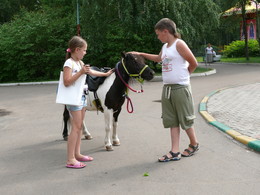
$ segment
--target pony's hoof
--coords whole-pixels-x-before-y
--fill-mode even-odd
[[[113,151],[113,150],[112,146],[106,146],[106,150],[109,151]]]
[[[120,142],[118,141],[113,141],[113,146],[120,146]]]
[[[64,136],[63,138],[66,142],[68,140],[68,136]]]
[[[92,140],[94,138],[90,135],[86,135],[85,138],[87,140]]]

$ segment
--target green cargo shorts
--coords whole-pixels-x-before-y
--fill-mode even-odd
[[[161,100],[162,100],[162,114],[163,124],[165,128],[177,127],[181,126],[182,130],[186,130],[192,127],[194,123],[194,119],[196,118],[194,114],[194,106],[193,99],[190,86],[181,85],[177,84],[166,84],[163,88]]]

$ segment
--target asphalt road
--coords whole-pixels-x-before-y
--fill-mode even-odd
[[[217,74],[208,76],[191,78],[192,87],[195,103],[197,120],[195,124],[195,128],[201,147],[197,154],[189,158],[184,158],[176,162],[160,163],[156,160],[170,150],[170,139],[169,130],[163,128],[161,121],[161,109],[159,101],[162,87],[162,82],[145,82],[143,94],[130,94],[134,107],[134,114],[128,114],[124,103],[123,110],[119,117],[119,137],[122,144],[111,152],[104,151],[104,138],[105,134],[103,117],[102,113],[90,112],[86,113],[86,121],[94,139],[90,141],[82,140],[82,153],[94,156],[94,161],[88,163],[86,168],[79,170],[65,168],[66,160],[66,143],[62,138],[62,118],[63,106],[55,104],[56,85],[13,86],[9,87],[0,87],[0,133],[0,194],[103,194],[185,194],[233,194],[240,195],[244,194],[257,195],[260,191],[260,155],[236,141],[207,123],[197,111],[200,102],[204,96],[217,89],[234,86],[259,82],[260,65],[213,64],[212,67],[217,69]],[[181,132],[181,149],[184,150],[189,144],[186,134]],[[138,84],[133,87],[138,88]],[[144,176],[145,172],[149,176]]]

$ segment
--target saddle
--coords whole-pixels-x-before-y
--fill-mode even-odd
[[[100,77],[89,75],[87,75],[86,82],[88,85],[88,90],[93,92],[97,91],[98,87],[103,83],[106,78],[107,77]],[[112,68],[103,67],[105,68],[100,68],[93,66],[90,68],[96,71],[102,72],[106,72],[110,70]]]
[[[97,92],[96,92],[101,84],[105,81],[106,77],[100,77],[89,75],[87,75],[86,82],[87,85],[88,83],[88,90],[94,93],[94,99],[93,103],[99,111],[104,112],[104,111],[101,105],[100,100],[98,97]],[[110,70],[111,68],[108,67],[100,68],[93,66],[91,66],[91,69],[96,70],[94,71],[104,72],[104,73]]]

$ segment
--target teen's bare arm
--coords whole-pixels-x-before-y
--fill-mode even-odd
[[[157,62],[161,62],[161,51],[158,55],[154,54],[150,54],[141,52],[130,52],[130,53],[142,56],[146,59],[152,61]]]
[[[183,58],[187,61],[188,61],[189,65],[188,70],[190,74],[195,70],[198,65],[198,63],[195,57],[185,42],[181,40],[182,41],[178,41],[176,46],[177,48],[177,50]]]

